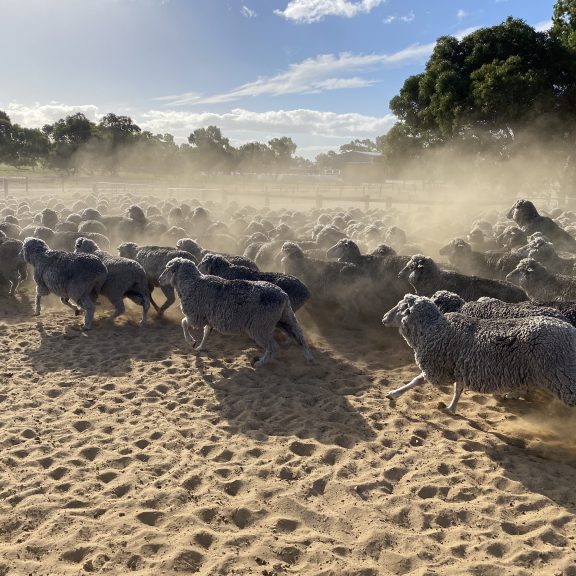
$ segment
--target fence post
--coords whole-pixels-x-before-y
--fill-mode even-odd
[[[322,208],[323,200],[322,195],[318,192],[317,191],[315,202],[317,210]]]
[[[365,211],[367,211],[369,210],[370,202],[370,197],[368,194],[364,194],[364,207]]]
[[[5,200],[8,196],[8,180],[5,176],[5,178],[3,178],[3,184],[4,194]]]
[[[29,178],[27,177],[25,177],[25,189],[27,195],[29,191]]]

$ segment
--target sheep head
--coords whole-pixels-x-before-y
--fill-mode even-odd
[[[198,269],[201,273],[211,275],[216,275],[218,276],[231,266],[231,264],[225,257],[215,254],[206,254],[198,266]]]
[[[443,256],[448,256],[449,258],[461,255],[465,255],[469,254],[472,250],[470,244],[463,240],[458,238],[450,241],[447,245],[443,247],[439,250],[439,254]]]
[[[78,237],[75,243],[75,253],[94,253],[99,249],[97,245],[93,240],[83,237]]]
[[[327,250],[326,254],[328,258],[332,258],[341,259],[351,257],[359,256],[360,252],[358,247],[352,240],[348,239],[340,239],[337,243]]]
[[[518,199],[507,213],[507,218],[512,219],[521,226],[527,223],[534,218],[538,217],[539,213],[532,202],[524,199]]]
[[[297,257],[301,258],[305,255],[299,245],[293,242],[285,242],[281,248],[281,253],[286,257]]]
[[[540,277],[548,275],[545,267],[532,258],[525,258],[519,262],[515,269],[506,276],[507,281],[521,287],[524,287],[532,281]]]
[[[126,258],[135,259],[137,253],[139,249],[138,245],[134,243],[130,242],[122,242],[117,248],[120,256]]]
[[[22,249],[20,254],[24,259],[27,263],[32,264],[36,261],[36,257],[45,253],[49,250],[48,244],[42,240],[38,238],[33,237],[29,237],[24,240]]]
[[[439,308],[442,313],[455,312],[459,312],[465,303],[465,301],[458,295],[452,292],[445,290],[441,290],[434,293],[431,298],[432,302]]]
[[[202,250],[201,246],[194,240],[190,238],[182,238],[176,241],[176,248],[186,251],[190,253],[198,259],[200,258]]]
[[[435,263],[432,259],[421,254],[419,254],[411,257],[411,258],[403,269],[399,272],[398,278],[402,280],[406,280],[414,285],[423,280],[427,275],[434,274],[438,269]]]
[[[193,262],[184,258],[177,257],[170,260],[166,265],[165,269],[159,277],[158,281],[161,286],[175,285],[176,278],[181,271],[185,271],[192,276],[199,276],[200,274],[199,270]]]

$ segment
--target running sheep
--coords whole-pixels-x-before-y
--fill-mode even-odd
[[[483,320],[456,313],[443,314],[429,298],[407,294],[396,306],[384,315],[382,322],[385,326],[396,326],[415,354],[415,361],[422,372],[409,383],[389,393],[387,397],[394,399],[427,381],[436,386],[453,384],[454,392],[452,400],[446,409],[454,414],[460,397],[465,388],[482,393],[503,394],[538,387],[545,388],[568,406],[576,406],[576,328],[561,319],[540,316],[527,318],[498,320]]]
[[[138,262],[127,258],[113,256],[104,251],[98,249],[97,244],[88,238],[81,237],[76,240],[75,253],[92,254],[100,259],[107,268],[107,278],[100,291],[112,304],[116,308],[112,318],[116,318],[125,312],[124,298],[126,297],[142,307],[142,314],[141,325],[146,323],[148,311],[150,304],[150,292],[145,270]]]
[[[288,296],[278,287],[267,282],[254,282],[243,280],[226,280],[217,276],[203,275],[192,261],[182,258],[175,258],[169,261],[159,279],[160,286],[169,286],[175,289],[180,299],[180,304],[184,317],[181,323],[185,340],[195,345],[195,341],[190,332],[190,328],[203,326],[203,337],[195,351],[200,352],[204,347],[209,334],[214,329],[223,334],[245,333],[259,346],[264,349],[264,353],[253,365],[259,367],[267,363],[275,353],[278,347],[273,337],[274,329],[280,328],[302,346],[307,363],[311,363],[313,359],[300,326],[291,308]]]
[[[551,273],[541,264],[531,258],[524,258],[513,271],[509,273],[506,279],[510,282],[516,284],[526,291],[530,299],[538,301],[576,301],[576,277]]]
[[[96,256],[89,254],[78,254],[48,249],[48,245],[42,240],[35,238],[26,238],[23,244],[22,253],[24,260],[34,268],[34,279],[36,284],[35,311],[37,317],[41,311],[41,297],[52,293],[60,297],[62,303],[79,314],[80,310],[69,302],[70,298],[81,308],[85,310],[85,317],[83,330],[91,330],[97,297],[107,278],[107,270],[104,264]]]
[[[289,296],[292,309],[295,313],[310,299],[310,292],[303,282],[294,276],[277,272],[265,272],[255,271],[247,267],[234,265],[222,256],[214,254],[206,254],[198,266],[198,269],[204,274],[214,275],[219,276],[228,280],[236,280],[265,281],[276,285],[280,288]]]

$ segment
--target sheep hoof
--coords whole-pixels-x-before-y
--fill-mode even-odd
[[[33,316],[40,316],[40,312],[35,312],[34,311]]]
[[[75,317],[80,315],[82,314],[82,310],[80,309],[75,309],[74,312]]]
[[[93,329],[90,327],[82,326],[80,330],[84,332],[89,331]]]

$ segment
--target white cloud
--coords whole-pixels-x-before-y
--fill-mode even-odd
[[[539,32],[543,32],[547,31],[551,28],[553,23],[551,19],[539,22],[534,25],[534,29]]]
[[[46,124],[51,124],[66,116],[78,113],[82,113],[91,121],[98,121],[104,115],[99,112],[98,107],[90,104],[84,105],[68,105],[56,102],[51,102],[48,104],[23,105],[11,102],[3,109],[8,115],[13,123],[19,124],[25,127],[34,128],[39,128]]]
[[[399,22],[409,23],[415,20],[415,14],[412,10],[411,12],[405,15],[399,16],[394,15],[392,16],[388,16],[383,19],[384,24],[389,24],[395,21],[401,21]]]
[[[258,133],[278,135],[304,134],[325,138],[371,138],[386,133],[396,120],[392,113],[378,117],[352,113],[341,114],[307,109],[279,110],[264,112],[255,112],[238,108],[224,113],[151,110],[140,115],[139,126],[154,133],[168,132],[176,136],[185,137],[194,129],[216,124],[225,134],[239,132],[252,134],[248,139],[258,139]]]
[[[452,35],[459,40],[461,40],[465,37],[474,32],[480,28],[479,26],[472,26],[459,31],[458,31]]]
[[[384,0],[360,0],[356,1],[350,0],[290,0],[284,10],[276,10],[275,13],[282,16],[287,19],[300,23],[311,23],[319,21],[328,16],[338,16],[351,18],[360,13],[368,13],[386,1]]]
[[[243,5],[241,9],[241,14],[246,17],[249,18],[253,18],[257,16],[257,13],[249,8],[248,6],[244,5]]]
[[[457,13],[457,19],[460,20],[461,20],[467,17],[468,15],[468,13],[462,9],[459,9]]]
[[[200,97],[196,93],[173,96],[164,96],[157,99],[166,101],[173,105],[208,104],[227,102],[249,97],[268,95],[274,96],[301,93],[312,93],[345,88],[358,88],[373,85],[376,81],[349,75],[359,71],[370,71],[384,66],[397,64],[407,61],[417,61],[429,56],[433,49],[434,43],[423,45],[415,45],[391,54],[379,54],[357,55],[345,53],[339,55],[329,54],[320,55],[290,66],[288,70],[275,76],[261,78],[255,81],[242,85],[227,92],[210,96]]]

